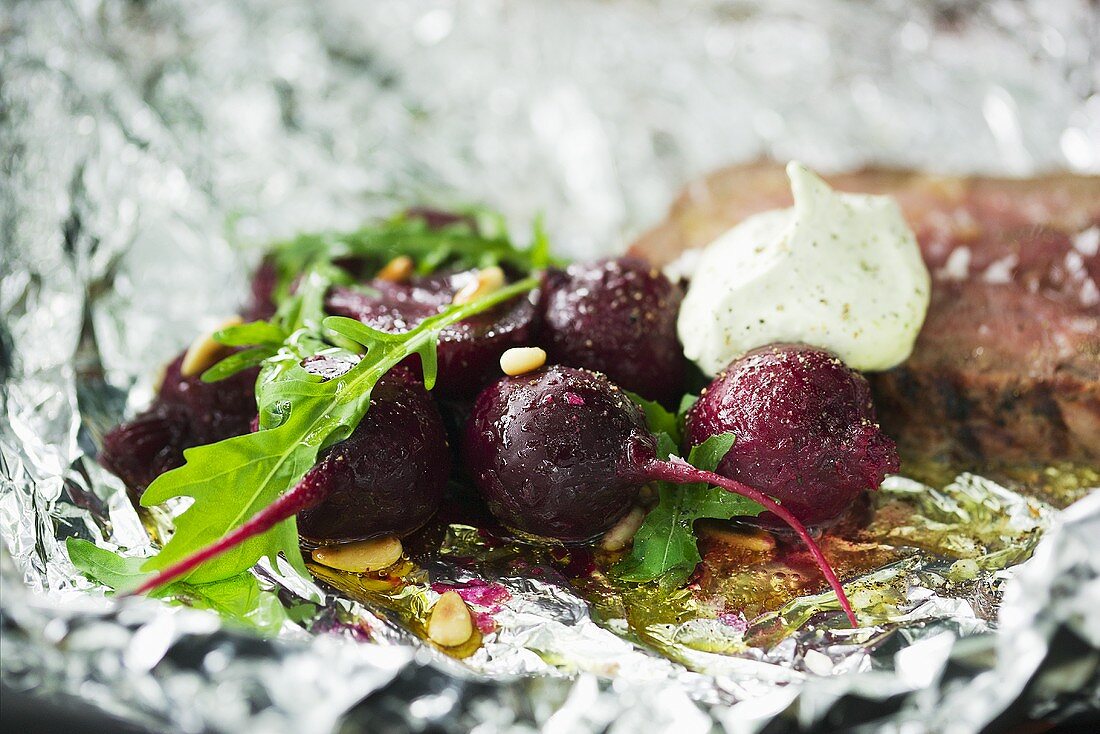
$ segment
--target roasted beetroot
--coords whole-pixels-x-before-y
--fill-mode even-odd
[[[703,393],[686,418],[686,436],[693,446],[716,434],[733,433],[737,440],[718,467],[718,473],[751,485],[777,499],[802,522],[813,526],[837,518],[865,490],[877,488],[887,474],[899,470],[895,445],[878,427],[867,380],[828,352],[804,345],[781,345],[759,349],[732,363]]]
[[[370,408],[350,437],[327,450],[302,481],[312,483],[327,499],[298,513],[299,534],[310,542],[320,543],[357,540],[384,535],[405,535],[419,528],[431,518],[441,502],[450,472],[451,456],[443,423],[439,413],[423,386],[408,373],[399,369],[386,375],[372,390]]]
[[[156,402],[156,406],[166,406],[186,416],[196,445],[209,444],[249,432],[252,419],[256,414],[255,384],[259,373],[259,367],[250,368],[223,380],[208,383],[201,380],[199,375],[183,376],[180,369],[184,355],[180,354],[168,365]]]
[[[246,321],[270,319],[276,312],[275,293],[278,283],[278,269],[273,259],[269,257],[263,260],[253,274],[250,284],[250,299],[244,310],[244,316]]]
[[[249,432],[252,420],[256,414],[255,385],[259,368],[247,370],[228,379],[213,383],[203,383],[198,375],[186,377],[181,375],[180,368],[183,358],[182,353],[168,365],[157,398],[149,409],[135,418],[119,425],[105,435],[98,459],[102,465],[121,479],[132,490],[139,494],[161,474],[183,464],[183,451],[193,446],[211,443]]]
[[[153,409],[115,427],[105,435],[98,459],[102,466],[120,478],[126,486],[139,495],[159,475],[184,464],[183,449],[194,444],[187,417],[180,411],[163,406]]]
[[[519,296],[488,311],[443,329],[438,344],[438,381],[436,390],[448,397],[472,396],[499,374],[499,356],[510,347],[530,345],[536,336],[538,321],[533,295]],[[364,289],[334,287],[327,300],[326,307],[331,314],[354,318],[378,330],[396,333],[409,330],[425,319],[449,308],[456,293],[475,275],[466,272],[417,278],[403,284],[375,279]]]
[[[655,453],[655,444],[640,410],[604,377],[585,370],[554,366],[535,373],[501,379],[479,394],[466,429],[463,453],[467,469],[492,512],[505,526],[522,533],[572,542],[585,542],[606,531],[629,510],[641,484],[637,468]]]
[[[373,389],[370,407],[351,437],[325,451],[320,460],[296,485],[224,537],[152,576],[131,593],[141,594],[182,577],[205,562],[224,553],[297,514],[300,520],[299,529],[305,539],[320,544],[392,534],[404,535],[423,525],[438,508],[449,474],[450,456],[442,421],[422,385],[406,370],[399,367],[383,377]],[[306,368],[315,374],[339,376],[353,363],[322,357],[308,359]]]
[[[638,259],[620,258],[572,265],[564,271],[553,271],[547,274],[545,287],[543,340],[552,362],[595,370],[605,373],[617,384],[646,398],[668,404],[678,401],[684,390],[685,362],[675,329],[682,292],[658,270]]]

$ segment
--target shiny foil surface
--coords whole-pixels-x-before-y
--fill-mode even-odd
[[[491,205],[521,224],[543,211],[557,249],[574,257],[614,252],[662,217],[674,193],[694,177],[726,163],[769,155],[832,170],[873,163],[949,171],[1020,174],[1051,169],[1100,170],[1100,10],[1088,0],[1016,2],[753,2],[472,0],[468,2],[148,2],[5,2],[0,11],[0,402],[0,625],[2,681],[14,689],[77,697],[155,731],[232,732],[476,731],[480,732],[797,731],[975,732],[1029,717],[1056,721],[1100,711],[1100,504],[1095,471],[1067,492],[978,476],[889,478],[873,502],[906,506],[905,522],[870,526],[862,541],[889,551],[847,587],[869,622],[856,631],[838,625],[826,597],[804,597],[752,620],[704,607],[685,620],[646,619],[620,590],[582,586],[536,558],[517,572],[516,549],[488,546],[474,528],[454,524],[421,556],[406,598],[395,601],[346,577],[300,579],[289,569],[261,567],[255,573],[287,602],[312,601],[319,611],[266,640],[225,625],[216,615],[146,599],[114,600],[74,570],[64,540],[75,535],[136,556],[154,552],[149,529],[168,529],[173,508],[141,519],[121,486],[93,458],[104,431],[149,402],[158,365],[238,306],[259,244],[303,230],[349,227],[410,202]],[[416,635],[416,613],[450,587],[460,590],[485,624],[478,648],[462,660],[443,654]],[[782,630],[773,645],[751,645],[763,628]]]

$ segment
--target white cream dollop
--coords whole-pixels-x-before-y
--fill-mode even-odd
[[[779,342],[799,342],[831,350],[852,368],[865,371],[886,370],[908,358],[927,311],[931,282],[914,235],[891,197],[838,193],[801,163],[791,162],[787,168],[795,203],[794,208],[765,212],[749,218],[707,245],[700,257],[679,314],[678,331],[686,355],[711,376],[751,349]]]

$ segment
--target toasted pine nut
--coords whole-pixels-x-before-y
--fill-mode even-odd
[[[241,324],[243,320],[238,316],[234,316],[212,331],[202,334],[193,341],[185,354],[180,366],[180,373],[182,377],[188,377],[200,374],[217,362],[219,358],[227,353],[228,348],[213,339],[213,334],[222,329]]]
[[[452,590],[441,595],[432,608],[427,627],[428,637],[437,644],[446,647],[455,647],[469,640],[473,634],[473,622],[469,609],[459,594]]]
[[[538,369],[545,364],[547,357],[546,351],[538,347],[514,347],[505,351],[501,356],[499,361],[501,369],[506,375],[513,376],[521,375]]]
[[[501,268],[496,266],[492,266],[478,271],[473,278],[456,293],[451,304],[464,304],[489,294],[503,287],[505,280],[505,276]]]
[[[389,536],[380,538],[338,545],[321,547],[314,550],[311,555],[315,561],[331,568],[357,573],[375,571],[387,568],[400,560],[403,550],[400,540],[395,537]]]
[[[152,388],[154,392],[159,393],[164,382],[166,376],[168,364],[162,364],[158,370],[152,384]]]
[[[720,542],[729,547],[752,553],[766,553],[774,550],[776,544],[773,536],[765,530],[726,526],[717,522],[703,522],[695,526],[702,534]]]
[[[600,544],[601,549],[607,551],[618,551],[627,547],[644,521],[645,513],[641,508],[635,507],[603,535]]]
[[[400,255],[389,261],[376,275],[377,279],[395,282],[404,282],[411,276],[414,271],[414,262],[408,255]]]

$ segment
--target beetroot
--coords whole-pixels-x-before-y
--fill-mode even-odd
[[[538,318],[532,295],[517,297],[490,310],[443,329],[438,344],[438,381],[436,390],[445,397],[471,397],[499,374],[499,357],[507,348],[531,345],[537,332]],[[396,333],[411,329],[430,316],[440,313],[450,306],[456,292],[472,277],[472,273],[458,273],[416,278],[404,284],[375,279],[369,282],[369,289],[333,288],[325,304],[329,313],[357,319],[378,330]]]
[[[435,512],[441,502],[450,472],[451,458],[442,418],[423,386],[404,371],[396,370],[387,374],[372,390],[370,409],[349,438],[325,451],[302,481],[314,483],[327,499],[298,513],[298,528],[301,536],[312,543],[344,542],[386,535],[405,535],[423,526]]]
[[[100,464],[120,478],[130,489],[139,494],[159,475],[184,464],[183,451],[187,448],[219,441],[249,432],[256,412],[256,404],[254,388],[259,368],[251,368],[220,382],[204,383],[197,375],[183,378],[179,369],[184,357],[181,353],[168,366],[157,398],[150,409],[131,420],[120,424],[105,435],[98,459]]]
[[[638,259],[620,258],[570,266],[565,272],[553,271],[547,274],[544,300],[544,342],[552,362],[595,370],[605,373],[617,384],[646,398],[668,404],[678,401],[683,393],[685,362],[675,329],[682,292],[658,270]]]
[[[450,454],[441,417],[424,389],[409,370],[399,367],[387,374],[373,387],[370,407],[350,438],[324,451],[319,461],[296,485],[225,537],[159,572],[130,593],[139,595],[174,581],[201,565],[293,516],[299,515],[301,535],[310,542],[321,544],[393,534],[405,535],[422,526],[434,513],[442,499],[450,469]],[[337,377],[345,373],[352,363],[327,357],[310,357],[303,366],[318,375]]]
[[[686,435],[693,446],[716,434],[733,433],[737,441],[718,466],[718,473],[745,482],[777,499],[802,522],[814,526],[837,518],[864,490],[877,488],[887,473],[897,472],[899,464],[895,444],[879,429],[867,380],[826,351],[802,345],[780,345],[757,350],[736,361],[708,387],[686,417]]]
[[[784,521],[807,546],[854,627],[857,623],[840,582],[808,531],[790,512],[756,489],[729,478],[695,468],[680,459],[656,460],[655,439],[647,432],[643,413],[601,374],[554,365],[532,374],[503,378],[479,394],[467,428],[464,452],[467,466],[491,511],[505,525],[526,534],[568,542],[584,541],[610,528],[627,510],[644,482],[656,480],[680,484],[704,482],[755,501]]]
[[[275,293],[279,278],[278,269],[273,258],[267,257],[260,264],[253,274],[250,284],[250,298],[243,315],[245,321],[264,320],[272,318],[276,312]]]
[[[625,395],[602,376],[588,371],[554,366],[533,374],[503,378],[480,393],[466,428],[464,450],[466,468],[493,514],[507,527],[525,534],[550,537],[567,542],[585,542],[608,530],[629,510],[642,482],[636,468],[655,454],[655,441],[646,428],[644,415]]]
[[[183,449],[194,444],[187,418],[182,412],[162,406],[153,409],[115,427],[104,436],[103,444],[98,456],[99,463],[122,480],[126,486],[138,495],[161,474],[184,464]]]
[[[157,406],[166,406],[186,416],[196,445],[209,444],[249,432],[251,420],[256,414],[255,384],[259,373],[259,367],[249,368],[226,379],[211,383],[203,382],[199,375],[181,376],[180,368],[184,355],[180,354],[168,365],[156,402]]]

